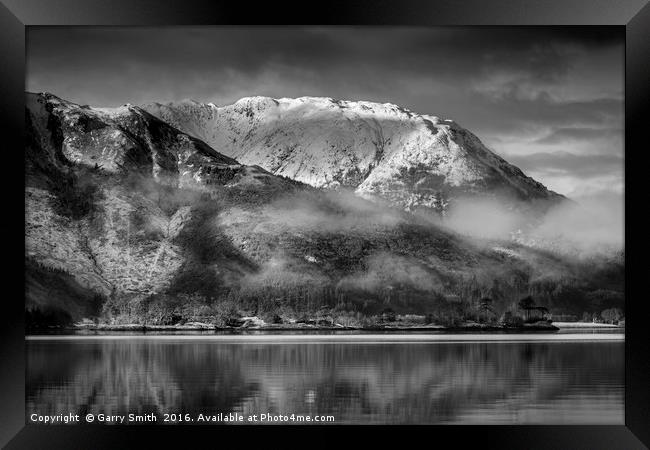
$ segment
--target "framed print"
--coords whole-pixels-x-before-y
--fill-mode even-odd
[[[643,165],[650,71],[650,8],[645,1],[606,1],[388,2],[330,2],[308,11],[294,2],[260,6],[196,0],[187,2],[5,1],[2,9],[2,113],[5,141],[6,261],[2,443],[8,448],[123,448],[141,442],[183,445],[189,435],[217,445],[236,438],[248,444],[334,442],[341,429],[379,440],[394,434],[501,448],[645,448],[648,444],[648,337],[643,285],[635,273],[644,269],[644,208]]]

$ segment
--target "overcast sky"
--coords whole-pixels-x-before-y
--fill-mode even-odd
[[[623,193],[623,154],[624,30],[620,27],[535,27],[519,28],[485,27],[398,28],[382,27],[253,27],[188,27],[146,28],[40,27],[27,29],[27,91],[47,91],[74,102],[94,106],[111,106],[190,99],[224,105],[245,96],[260,95],[275,97],[324,96],[340,99],[391,102],[418,112],[452,119],[476,134],[488,147],[555,191],[574,198]]]

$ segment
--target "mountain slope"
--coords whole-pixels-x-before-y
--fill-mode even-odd
[[[357,102],[312,97],[274,99],[265,97],[246,97],[231,105],[221,107],[189,101],[176,103],[143,105],[144,109],[184,131],[203,140],[217,150],[246,164],[256,164],[275,174],[282,175],[318,187],[348,187],[365,196],[379,196],[409,209],[418,206],[436,206],[442,196],[451,199],[463,196],[497,196],[511,203],[560,201],[563,197],[549,190],[485,147],[477,137],[454,122],[427,115],[420,115],[395,105],[361,101]]]
[[[266,184],[280,186],[291,182],[273,176],[260,168],[242,165],[236,161],[217,152],[203,142],[184,133],[161,121],[140,108],[129,105],[110,109],[92,108],[65,101],[50,94],[27,94],[27,107],[33,116],[32,125],[45,135],[48,128],[56,127],[53,145],[57,148],[46,157],[50,160],[55,157],[64,164],[95,166],[108,173],[119,173],[133,171],[152,175],[156,180],[181,187],[212,184],[241,183]]]
[[[297,182],[276,177],[257,167],[245,166],[216,152],[204,143],[188,136],[138,108],[127,106],[110,110],[101,110],[77,105],[48,94],[27,94],[26,105],[27,143],[25,151],[26,169],[26,256],[34,268],[42,266],[72,276],[75,282],[92,293],[107,296],[113,293],[151,293],[166,289],[187,261],[186,249],[177,241],[184,227],[204,212],[193,206],[209,204],[210,195],[243,199],[253,204],[267,201],[275,195],[303,187]],[[43,303],[30,294],[38,287],[28,282],[27,290],[28,306]],[[238,266],[234,258],[230,266]]]

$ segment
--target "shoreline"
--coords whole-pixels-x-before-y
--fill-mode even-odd
[[[386,334],[446,334],[465,334],[469,333],[486,334],[525,334],[529,333],[552,334],[561,331],[609,331],[616,332],[625,330],[625,326],[600,323],[576,322],[547,322],[543,321],[515,326],[500,324],[487,324],[471,322],[455,326],[449,326],[430,324],[399,324],[399,322],[388,322],[365,327],[346,326],[339,324],[295,323],[273,324],[250,320],[239,326],[231,326],[219,327],[210,323],[198,322],[170,325],[114,324],[100,324],[81,322],[66,326],[26,329],[26,335],[90,335],[97,334],[106,335],[112,333],[130,333],[159,335],[164,332],[178,336],[185,335],[240,335],[255,334],[284,335],[335,334],[339,332],[345,332],[361,334],[375,333]]]
[[[625,326],[610,324],[602,323],[580,322],[553,322],[553,324],[561,329],[625,329]]]
[[[531,333],[372,333],[338,334],[313,333],[301,334],[296,333],[286,334],[258,334],[246,333],[224,334],[149,334],[145,333],[135,334],[89,334],[29,335],[25,336],[25,341],[84,341],[88,340],[95,341],[109,340],[114,341],[156,341],[160,340],[169,342],[186,341],[208,341],[230,343],[299,344],[322,343],[380,344],[385,343],[395,344],[428,343],[507,343],[544,342],[553,343],[576,342],[625,342],[625,335],[621,333],[536,333]]]
[[[180,335],[184,332],[195,334],[199,332],[210,334],[214,333],[235,335],[253,333],[292,333],[303,334],[325,332],[340,332],[383,333],[404,333],[415,332],[419,333],[430,332],[438,334],[453,333],[472,333],[523,334],[532,332],[539,333],[555,333],[563,329],[575,328],[585,330],[591,328],[609,329],[616,330],[625,328],[613,325],[604,327],[589,327],[583,326],[575,327],[552,324],[529,324],[515,327],[499,325],[471,324],[449,327],[438,325],[423,325],[401,326],[392,325],[365,327],[336,326],[303,324],[297,325],[262,325],[239,327],[217,327],[213,325],[201,323],[192,323],[183,325],[147,325],[133,324],[111,325],[90,325],[28,330],[28,334],[34,335],[79,334],[87,334],[107,332],[126,332],[149,333],[168,332]]]

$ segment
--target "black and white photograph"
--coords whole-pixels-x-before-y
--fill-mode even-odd
[[[217,26],[35,26],[25,29],[25,285],[25,420],[26,424],[179,425],[625,425],[625,413],[625,28],[608,26]]]

